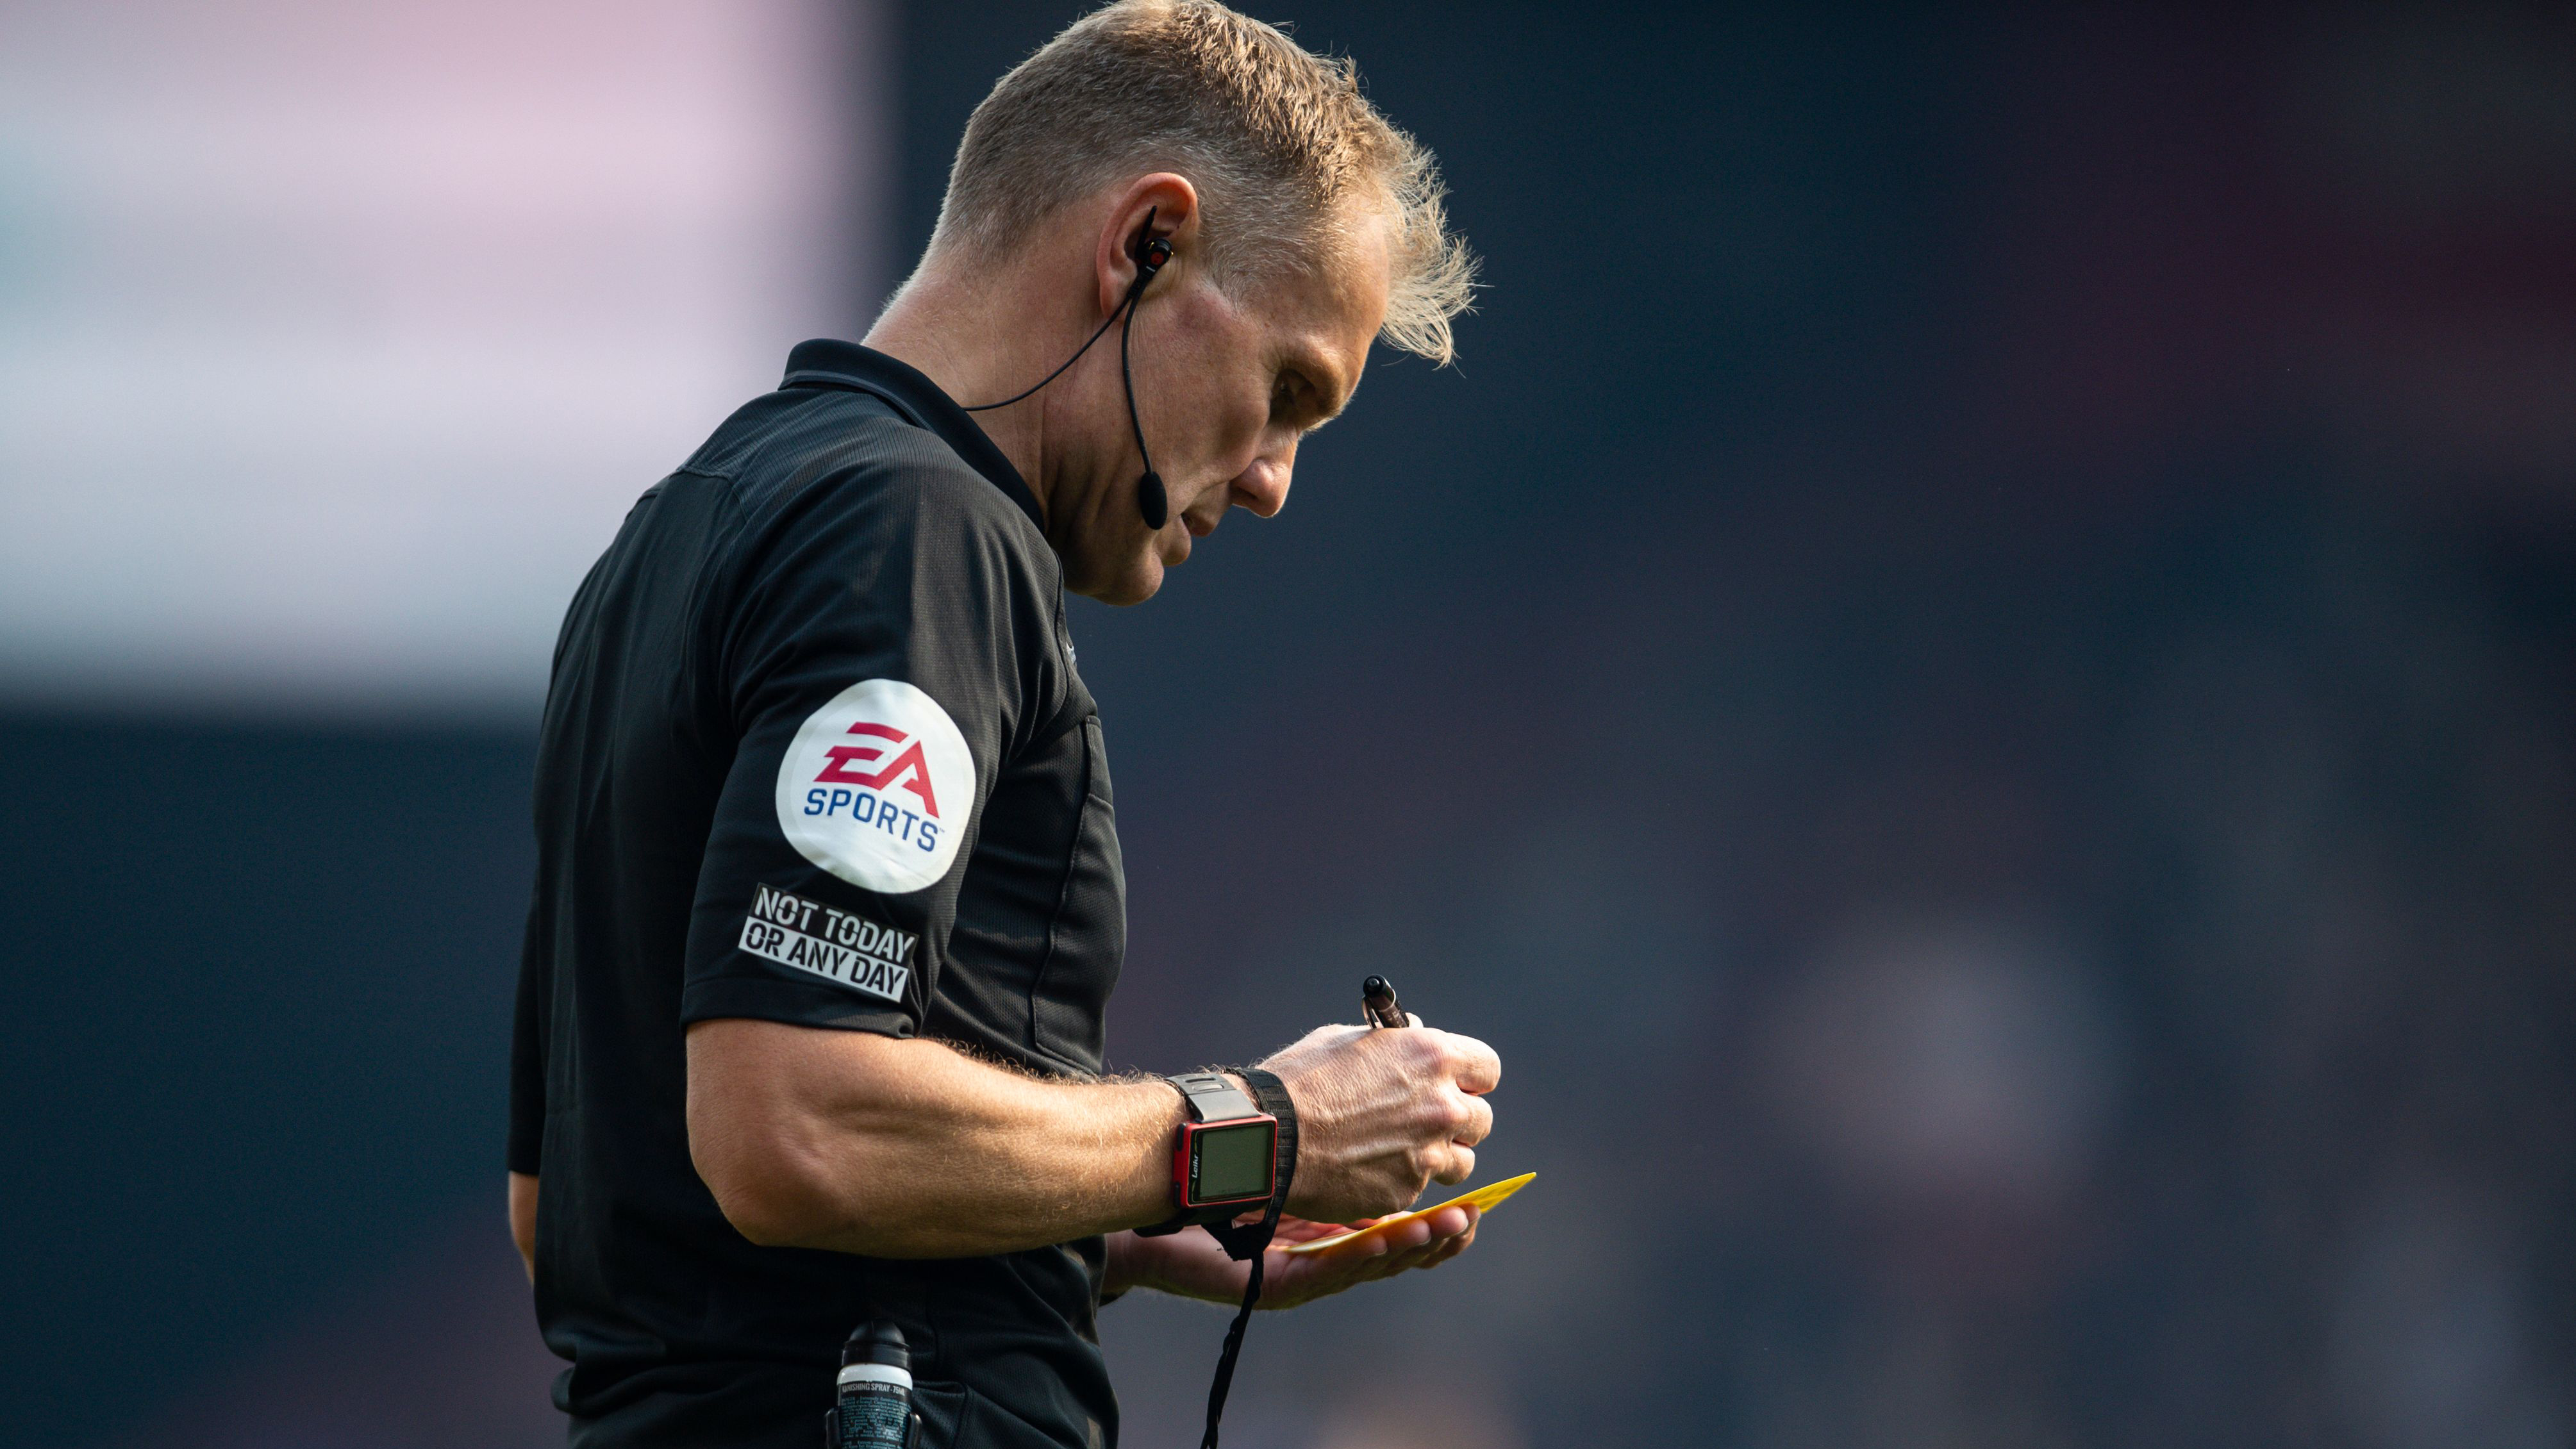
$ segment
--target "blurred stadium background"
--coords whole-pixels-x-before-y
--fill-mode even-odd
[[[1144,610],[1078,609],[1075,631],[1115,742],[1135,933],[1112,1055],[1157,1070],[1255,1054],[1353,1006],[1357,977],[1383,969],[1433,1021],[1492,1039],[1509,1067],[1486,1175],[1542,1173],[1460,1266],[1257,1324],[1228,1428],[1242,1449],[2174,1445],[2549,1449],[2576,1425],[2576,57],[2569,11],[2420,4],[2243,13],[1424,6],[1312,0],[1287,15],[1307,45],[1355,54],[1381,104],[1440,151],[1491,283],[1454,373],[1381,361],[1351,416],[1311,443],[1285,519],[1229,527]],[[627,505],[812,334],[855,335],[926,235],[958,127],[992,78],[1081,7],[1009,3],[9,0],[0,16],[0,957],[7,985],[4,1439],[36,1446],[519,1446],[561,1442],[501,1206],[502,1105],[534,722],[558,611]],[[1129,1300],[1105,1315],[1135,1446],[1190,1442],[1223,1314]]]

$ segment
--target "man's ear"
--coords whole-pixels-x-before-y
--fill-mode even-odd
[[[1137,273],[1135,251],[1150,220],[1152,234],[1170,242],[1174,260],[1163,269],[1166,276],[1190,260],[1200,233],[1201,214],[1196,191],[1188,179],[1175,173],[1160,172],[1139,177],[1122,188],[1108,211],[1096,240],[1095,263],[1100,314],[1104,319],[1122,305]]]

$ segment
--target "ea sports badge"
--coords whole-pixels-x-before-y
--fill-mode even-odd
[[[776,808],[784,835],[805,858],[840,878],[885,895],[919,891],[941,879],[952,864],[974,803],[977,775],[967,743],[948,715],[927,693],[904,681],[872,678],[847,688],[807,718],[785,752],[777,782]]]

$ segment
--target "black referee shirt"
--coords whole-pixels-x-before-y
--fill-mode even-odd
[[[859,346],[825,340],[795,349],[784,386],[737,411],[686,464],[644,495],[574,597],[557,646],[534,793],[539,862],[516,1009],[509,1167],[540,1176],[536,1302],[547,1343],[573,1363],[555,1387],[579,1445],[793,1446],[818,1443],[842,1339],[871,1312],[895,1316],[913,1342],[926,1447],[1114,1444],[1117,1412],[1093,1331],[1103,1257],[1099,1238],[990,1258],[908,1262],[751,1245],[728,1223],[692,1166],[686,1136],[683,1031],[691,1021],[734,1017],[947,1040],[1054,1075],[1088,1078],[1102,1067],[1104,1010],[1124,952],[1124,885],[1099,721],[1066,639],[1060,574],[1029,487],[965,412],[915,369]]]

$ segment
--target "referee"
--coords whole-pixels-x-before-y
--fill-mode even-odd
[[[925,1446],[1114,1446],[1118,1411],[1094,1332],[1101,1304],[1135,1288],[1233,1302],[1248,1277],[1205,1233],[1135,1234],[1174,1217],[1170,1163],[1189,1107],[1166,1080],[1103,1080],[1104,1014],[1125,949],[1124,884],[1102,726],[1066,633],[1063,593],[1142,602],[1234,506],[1268,518],[1284,505],[1298,441],[1349,401],[1374,338],[1445,362],[1471,265],[1444,223],[1432,158],[1360,96],[1352,70],[1207,0],[1129,0],[1085,17],[1003,78],[969,121],[930,248],[863,344],[810,341],[790,354],[783,386],[748,403],[637,503],[569,607],[553,665],[534,799],[539,859],[517,998],[508,1208],[577,1445],[813,1447],[844,1336],[870,1315],[895,1319],[912,1344]],[[1394,1210],[1471,1172],[1500,1063],[1481,1042],[1436,1031],[1323,1026],[1263,1063],[1293,1104],[1301,1135],[1283,1237]],[[1473,1214],[1455,1209],[1345,1250],[1268,1257],[1263,1304],[1280,1308],[1455,1255],[1473,1240]]]

